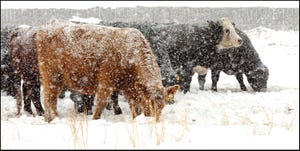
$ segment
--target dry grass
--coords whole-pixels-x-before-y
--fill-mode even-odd
[[[71,115],[68,120],[68,124],[70,128],[74,143],[74,148],[86,149],[88,140],[88,119],[86,114],[82,114],[76,115],[78,114],[74,111],[72,111]],[[78,117],[80,118],[77,118]]]
[[[129,136],[130,143],[133,148],[145,146],[146,145],[153,141],[157,145],[159,145],[166,141],[167,128],[166,119],[167,121],[166,113],[162,112],[160,119],[157,123],[156,119],[153,117],[142,117],[140,116],[144,116],[143,113],[140,115],[134,120],[127,121],[125,120],[127,132],[128,132]],[[180,121],[178,121],[178,125],[182,127],[182,132],[179,137],[181,138],[184,134],[185,130],[189,129],[188,128],[188,116],[186,108],[184,111],[183,118],[182,117]],[[145,124],[144,122],[140,123],[137,119],[138,118],[145,118]],[[149,127],[147,132],[147,127],[145,130],[145,126]]]
[[[223,114],[223,116],[221,122],[222,125],[224,126],[228,126],[229,124],[229,120],[227,115],[225,111]]]
[[[263,108],[265,120],[267,122],[261,123],[255,123],[253,127],[253,134],[256,135],[271,135],[272,130],[275,125],[273,118],[273,114],[271,110],[270,109],[269,113],[267,109],[263,107],[262,110]]]
[[[153,119],[149,124],[153,125],[151,126],[154,127],[155,137],[156,135],[155,139],[156,137],[156,145],[160,145],[163,141],[164,143],[165,138],[166,128],[165,121],[165,117],[163,113],[160,118],[160,122],[158,123],[159,122],[155,122],[157,121]]]
[[[284,127],[288,130],[291,130],[294,125],[297,118],[297,113],[295,114],[294,115],[291,120],[290,122],[284,121],[282,125]]]
[[[267,121],[266,125],[270,127],[269,128],[267,134],[270,135],[272,130],[274,126],[273,114],[270,110],[270,113],[264,108],[263,107],[265,115]]]
[[[184,136],[189,129],[188,125],[189,118],[188,116],[189,114],[187,109],[186,100],[180,100],[183,101],[182,110],[179,112],[182,113],[182,117],[184,118],[180,118],[176,123],[181,126],[180,132],[178,136],[175,136],[175,140],[178,142],[181,141]]]
[[[248,116],[243,116],[242,119],[241,123],[244,125],[249,125],[253,123],[251,120]]]

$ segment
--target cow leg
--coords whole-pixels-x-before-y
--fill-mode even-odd
[[[9,78],[8,76],[7,83],[7,95],[12,96],[14,97],[16,94],[18,90],[15,88],[14,84],[16,80],[21,79],[14,73],[13,69],[12,71],[10,70],[8,74]]]
[[[81,113],[85,112],[87,115],[91,115],[92,113],[92,108],[94,99],[94,95],[87,95],[76,92],[71,90],[71,94],[70,97],[71,99],[74,103],[74,110],[75,108],[76,112]]]
[[[200,90],[204,90],[204,87],[206,74],[202,75],[198,74],[198,78],[199,88]]]
[[[31,82],[33,81],[28,80],[24,80],[23,83],[22,88],[23,94],[24,106],[24,110],[31,114],[33,114],[31,107],[31,93],[33,92],[30,92],[34,90],[32,90],[32,86]]]
[[[114,110],[115,115],[123,114],[122,113],[122,111],[119,105],[118,104],[118,91],[113,91],[111,98],[113,103],[112,103]]]
[[[107,110],[111,110],[113,107],[115,115],[123,114],[122,113],[122,111],[118,104],[118,91],[113,91],[111,98],[111,101],[109,101],[106,107]]]
[[[111,101],[109,101],[106,107],[107,110],[111,110],[113,107],[115,96],[114,97],[115,93],[115,92],[114,90],[111,97]]]
[[[40,86],[41,86],[40,84],[39,77],[36,77],[32,82],[33,86],[32,87],[33,90],[30,92],[32,92],[30,97],[32,98],[32,101],[36,109],[38,115],[40,116],[44,114],[44,110],[41,103],[40,94]]]
[[[184,94],[188,92],[190,89],[190,84],[192,80],[193,73],[191,70],[190,72],[186,72],[186,74],[184,76],[183,80],[184,80],[182,84],[183,88],[182,89],[184,92]]]
[[[112,95],[111,97],[111,101],[108,102],[106,108],[107,110],[111,110],[113,105]]]
[[[214,91],[217,91],[217,83],[219,79],[220,73],[220,71],[218,70],[212,70],[214,69],[211,70],[212,76],[212,88],[210,88]]]
[[[141,101],[137,99],[135,100],[131,99],[130,101],[129,99],[129,104],[132,116],[132,119],[134,119],[139,115],[142,113],[141,104],[136,102],[138,102]]]
[[[16,115],[20,115],[21,113],[22,104],[21,91],[21,78],[18,76],[16,76],[15,81],[13,84],[14,96],[15,100],[16,98],[17,111]]]
[[[74,108],[76,111],[76,112],[80,113],[84,112],[84,102],[86,101],[85,99],[85,95],[71,90],[71,94],[70,97],[71,99],[74,103]]]
[[[238,81],[240,85],[241,90],[243,91],[247,91],[247,89],[243,81],[243,75],[240,73],[239,73],[235,75],[237,80],[238,80]]]
[[[31,100],[32,101],[36,109],[38,115],[40,116],[44,114],[44,112],[43,108],[41,104],[40,97],[40,85],[39,78],[37,77],[30,80],[24,80],[23,87],[24,105],[24,110],[32,114],[31,104]]]
[[[94,96],[96,95],[84,95],[83,97],[84,103],[83,101],[83,106],[84,112],[88,115],[92,115],[92,105],[94,100]]]
[[[112,88],[111,90],[104,82],[100,84],[99,83],[97,94],[97,102],[96,109],[94,114],[93,119],[99,119],[101,116],[103,110],[107,105],[108,101],[111,96],[112,92]],[[104,80],[100,80],[98,81],[102,81]]]
[[[132,117],[134,120],[137,115],[137,111],[136,113],[135,107],[134,100],[130,99],[128,103],[129,103],[130,110],[131,110]]]
[[[44,117],[45,121],[49,123],[57,116],[58,116],[57,109],[57,102],[59,94],[61,94],[61,92],[63,88],[63,86],[59,77],[55,76],[49,76],[47,75],[43,81],[44,95],[44,102],[45,112]]]

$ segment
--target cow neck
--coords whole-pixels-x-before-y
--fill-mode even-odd
[[[151,53],[151,49],[147,50],[143,49],[145,50],[141,51],[143,54],[141,60],[141,61],[138,65],[137,63],[138,69],[137,68],[138,73],[137,75],[139,75],[138,77],[139,81],[146,84],[147,85],[162,85],[161,75],[159,66],[158,65],[152,52]]]

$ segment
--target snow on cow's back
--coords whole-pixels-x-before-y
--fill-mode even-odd
[[[105,26],[89,24],[78,24],[66,21],[62,21],[55,19],[49,21],[44,25],[40,28],[43,32],[47,33],[49,38],[53,36],[59,37],[64,47],[68,48],[67,50],[70,54],[81,58],[82,56],[97,57],[101,56],[105,51],[113,49],[112,47],[122,47],[122,51],[118,50],[121,54],[121,56],[126,56],[133,51],[136,52],[136,48],[140,47],[142,44],[144,42],[137,38],[144,36],[137,29],[131,28],[118,28],[109,26]],[[57,51],[58,53],[63,49],[58,49]]]
[[[47,33],[48,40],[53,38],[51,37],[56,37],[52,39],[58,40],[61,46],[57,45],[53,47],[56,49],[56,55],[58,58],[62,56],[66,56],[66,54],[60,55],[62,52],[67,54],[76,58],[92,58],[96,59],[103,58],[101,59],[109,58],[113,59],[115,55],[119,55],[121,65],[126,67],[131,64],[141,67],[145,72],[149,72],[153,75],[159,75],[160,71],[151,48],[148,42],[140,31],[134,28],[120,28],[108,26],[95,25],[91,24],[79,24],[68,22],[69,21],[50,20],[49,22],[41,27],[42,32]],[[107,53],[112,51],[115,53]]]
[[[54,36],[58,37],[61,42],[62,46],[66,49],[57,48],[57,53],[59,53],[63,50],[68,51],[66,52],[74,57],[79,58],[84,56],[91,57],[97,57],[101,56],[104,50],[107,50],[108,42],[111,41],[111,36],[109,36],[115,29],[112,27],[99,26],[90,24],[77,24],[66,21],[62,21],[54,19],[49,21],[41,27],[41,30],[47,33],[49,39]]]

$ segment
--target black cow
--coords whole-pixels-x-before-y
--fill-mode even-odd
[[[14,87],[13,85],[15,80],[17,77],[13,69],[11,62],[11,56],[9,53],[9,36],[8,38],[9,32],[10,30],[16,28],[12,26],[7,26],[3,28],[1,28],[1,91],[6,92],[7,95],[10,96],[15,96],[15,92]]]
[[[243,81],[243,74],[245,74],[249,83],[254,91],[267,91],[267,82],[269,74],[268,68],[262,62],[257,52],[251,42],[248,36],[243,32],[238,29],[236,29],[237,32],[243,40],[243,44],[240,47],[227,49],[221,52],[216,54],[215,59],[210,67],[206,66],[206,67],[211,68],[212,82],[212,90],[217,91],[217,84],[219,77],[221,71],[229,75],[235,75],[240,85],[241,90],[248,91]],[[198,75],[198,80],[201,90],[205,89],[204,88],[206,72]]]
[[[209,26],[205,26],[185,24],[176,24],[138,23],[124,23],[120,22],[114,23],[100,23],[103,25],[107,25],[117,27],[129,27],[138,29],[144,34],[145,38],[149,41],[161,70],[164,85],[169,86],[167,85],[179,84],[185,94],[189,89],[193,74],[193,67],[200,65],[204,67],[211,67],[217,52],[222,52],[225,48],[238,47],[242,43],[242,39],[236,34],[234,26],[227,18],[223,18],[219,21],[215,22],[209,21]]]
[[[15,82],[14,82],[18,77],[14,71],[12,66],[11,63],[11,56],[9,54],[5,54],[1,60],[1,91],[6,92],[6,95],[15,97],[14,96],[16,95],[16,91],[14,85]]]

